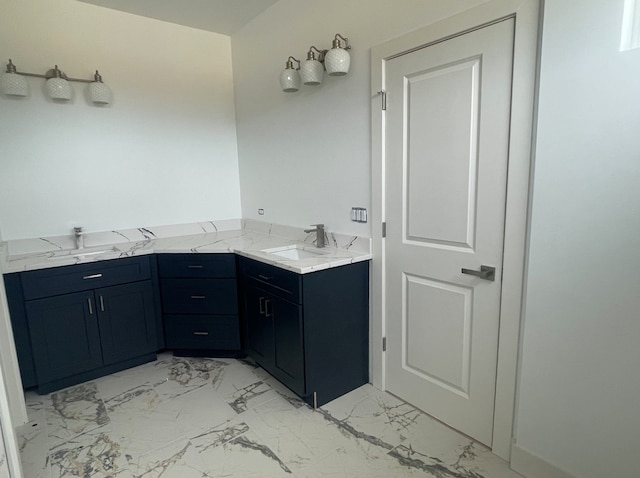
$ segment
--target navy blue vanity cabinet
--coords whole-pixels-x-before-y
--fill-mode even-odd
[[[158,265],[166,345],[170,349],[177,355],[235,356],[240,353],[240,336],[235,256],[231,254],[176,253],[158,255]]]
[[[155,353],[158,347],[156,337],[156,323],[154,314],[148,312],[154,310],[154,296],[150,280],[98,289],[95,291],[103,364],[108,365],[118,363],[133,357]]]
[[[305,274],[299,274],[243,257],[239,257],[245,352],[267,371],[314,407],[320,406],[368,382],[369,316],[369,265],[367,261]]]
[[[302,306],[278,295],[270,286],[265,286],[258,281],[248,278],[246,282],[245,294],[247,311],[246,318],[247,324],[246,351],[254,360],[297,394],[303,396],[305,392],[303,341]]]
[[[156,359],[158,346],[157,327],[158,317],[155,305],[149,257],[137,257],[60,267],[20,273],[26,323],[29,332],[30,350],[35,372],[35,382],[39,393],[46,393]],[[22,349],[26,343],[16,335],[16,344],[19,356],[28,354]],[[14,308],[11,304],[12,320],[19,321],[21,315],[13,316]],[[23,371],[23,386],[30,386]]]
[[[87,291],[27,301],[26,308],[37,375],[39,383],[47,383],[96,369],[102,365],[102,358],[97,313],[94,306],[94,295],[92,291]]]

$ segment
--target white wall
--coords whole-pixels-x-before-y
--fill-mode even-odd
[[[578,5],[562,0],[547,0],[544,17],[537,149],[535,163],[529,268],[516,431],[516,446],[580,478],[639,475],[635,458],[640,447],[640,414],[638,407],[640,392],[640,311],[640,87],[640,50],[618,52],[624,0],[584,0]]]
[[[111,106],[103,108],[90,105],[84,97],[87,84],[72,83],[75,94],[72,104],[54,104],[43,95],[44,80],[30,77],[31,97],[22,100],[0,95],[0,223],[4,241],[19,238],[68,234],[73,225],[82,225],[88,231],[233,218],[241,215],[237,158],[230,41],[229,37],[127,14],[71,0],[0,0],[0,62],[3,68],[10,57],[19,70],[43,74],[56,63],[68,76],[89,79],[98,68],[116,98]]]
[[[370,235],[370,225],[350,222],[351,206],[371,207],[370,109],[372,104],[379,108],[380,99],[370,99],[370,50],[372,46],[484,2],[486,0],[399,0],[391,2],[384,0],[281,0],[232,37],[232,41],[243,217],[297,226],[323,222],[330,230],[361,235]],[[298,93],[282,93],[277,80],[290,54],[303,61],[309,47],[330,48],[335,32],[350,38],[352,63],[349,75],[341,78],[326,77],[320,87],[303,86]],[[264,208],[266,216],[258,216],[257,208]]]

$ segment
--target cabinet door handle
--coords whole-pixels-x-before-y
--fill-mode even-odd
[[[202,295],[193,295],[192,294],[191,299],[206,299],[206,296]]]
[[[266,314],[265,313],[265,299],[264,297],[260,297],[259,300],[259,309],[260,315]]]
[[[91,298],[87,298],[88,303],[89,313],[91,315],[93,315],[93,310]]]
[[[273,314],[269,312],[269,305],[271,301],[268,299],[266,299],[265,302],[265,317],[268,318],[272,316]]]
[[[104,275],[100,273],[96,274],[95,274],[84,276],[83,275],[83,280],[94,279],[100,278]]]
[[[193,332],[193,335],[200,336],[208,336],[209,334],[209,332],[205,331],[197,331]]]
[[[202,265],[188,265],[187,267],[190,269],[202,269],[205,267]]]
[[[99,296],[100,304],[100,309],[103,313],[105,311],[104,302],[103,296],[101,295]]]

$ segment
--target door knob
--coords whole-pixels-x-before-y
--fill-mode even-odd
[[[495,267],[482,265],[480,268],[480,271],[470,269],[462,268],[461,271],[463,274],[467,274],[476,276],[482,279],[490,281],[495,281]]]

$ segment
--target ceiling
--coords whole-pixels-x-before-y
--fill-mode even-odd
[[[275,3],[278,0],[78,0],[86,3],[169,22],[226,35],[231,35]]]

